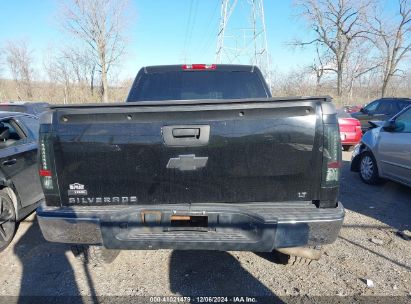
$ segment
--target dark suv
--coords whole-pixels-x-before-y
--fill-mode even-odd
[[[367,122],[372,120],[379,121],[384,121],[389,119],[408,106],[411,105],[411,98],[381,98],[370,103],[359,111],[360,112],[351,113],[351,117],[358,119],[361,123],[361,127],[363,131],[367,131],[370,126]]]

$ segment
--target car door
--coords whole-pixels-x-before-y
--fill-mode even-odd
[[[37,165],[37,141],[33,133],[30,132],[27,127],[23,126],[22,118],[26,116],[23,115],[12,118],[3,119],[1,122],[1,128],[8,128],[9,138],[3,138],[0,143],[0,167],[6,177],[13,185],[23,208],[31,205],[39,201],[43,196],[41,188]]]
[[[395,130],[391,132],[381,129],[378,147],[378,155],[380,166],[382,176],[404,183],[411,185],[411,106],[407,110],[395,117],[396,126],[397,126]]]

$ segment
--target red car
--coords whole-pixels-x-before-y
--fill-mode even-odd
[[[341,141],[344,151],[348,151],[351,147],[359,143],[361,139],[362,135],[361,124],[359,120],[351,117],[351,115],[347,113],[343,110],[339,110],[337,114],[339,125],[340,131]]]

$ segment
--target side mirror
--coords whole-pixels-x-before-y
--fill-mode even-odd
[[[365,114],[369,112],[364,108],[360,108],[360,110],[359,111]]]
[[[397,126],[396,122],[393,120],[389,120],[385,122],[383,126],[383,129],[388,132],[392,132],[396,130]]]

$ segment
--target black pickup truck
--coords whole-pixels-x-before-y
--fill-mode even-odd
[[[37,210],[38,220],[44,237],[49,241],[75,244],[74,253],[89,260],[103,255],[95,253],[121,249],[162,249],[240,250],[270,252],[276,249],[286,254],[315,259],[317,255],[312,247],[331,243],[336,240],[344,217],[344,208],[337,200],[341,161],[341,145],[335,108],[327,97],[272,98],[260,71],[254,66],[220,65],[148,66],[139,72],[131,89],[126,103],[69,105],[51,106],[49,111],[42,116],[40,132],[40,173],[46,202]]]

